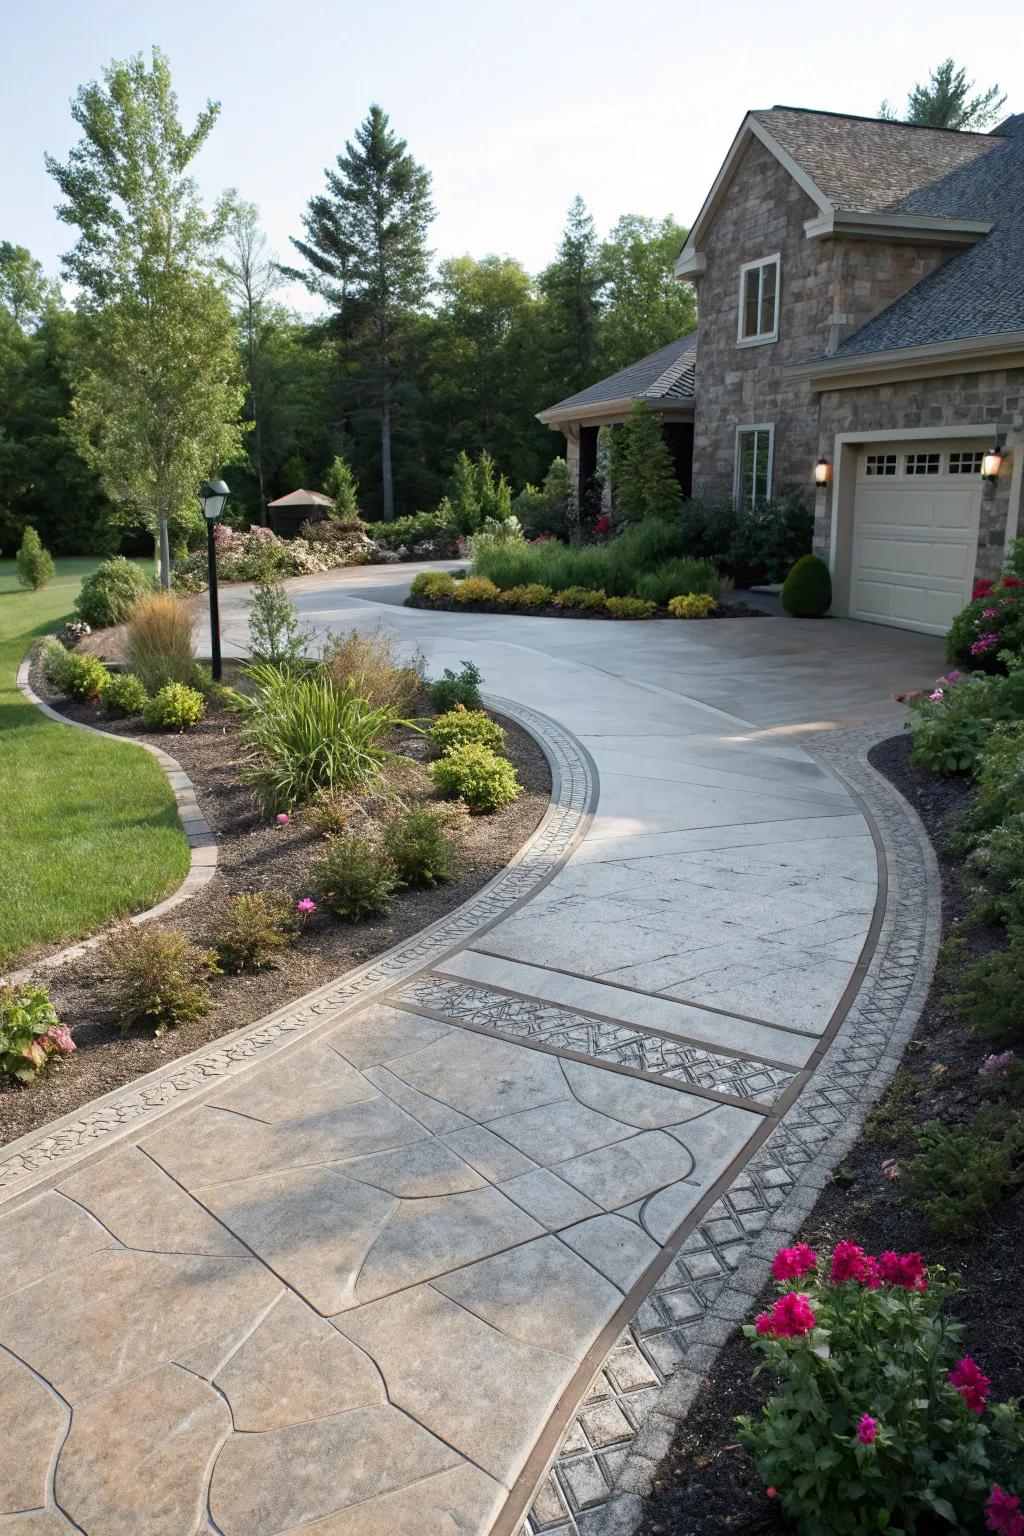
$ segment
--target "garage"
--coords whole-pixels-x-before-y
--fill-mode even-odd
[[[875,442],[862,446],[857,453],[849,614],[853,618],[940,635],[945,633],[955,615],[971,597],[983,484],[981,477],[982,448],[976,439],[940,441],[926,440]]]

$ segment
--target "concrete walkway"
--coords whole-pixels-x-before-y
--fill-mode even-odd
[[[681,1241],[794,1105],[856,994],[880,919],[879,846],[846,785],[799,746],[805,732],[869,715],[901,719],[890,692],[928,683],[942,667],[938,641],[838,621],[804,626],[781,620],[631,624],[420,613],[375,601],[409,573],[377,568],[293,583],[306,622],[315,629],[386,622],[426,654],[431,672],[469,657],[483,669],[487,694],[501,698],[545,739],[557,768],[554,808],[520,862],[461,914],[302,1004],[8,1149],[0,1168],[0,1443],[18,1450],[0,1461],[0,1529],[15,1536],[196,1536],[480,1536],[517,1530],[561,1435],[611,1347]],[[241,593],[228,589],[223,610],[227,644],[245,639]]]

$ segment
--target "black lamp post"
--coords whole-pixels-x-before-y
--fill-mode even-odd
[[[216,549],[214,533],[214,524],[220,515],[230,490],[223,480],[214,482],[204,482],[199,491],[199,496],[207,523],[208,543],[208,579],[210,602],[211,646],[211,669],[214,680],[220,681],[222,673],[216,562]]]

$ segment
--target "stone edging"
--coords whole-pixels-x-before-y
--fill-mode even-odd
[[[794,1238],[838,1164],[860,1134],[867,1111],[889,1081],[917,1024],[933,974],[941,926],[941,884],[934,852],[916,812],[866,760],[871,746],[895,733],[891,722],[877,722],[801,742],[835,771],[864,799],[884,854],[888,888],[881,927],[864,982],[830,1046],[786,1116],[690,1233],[616,1342],[550,1463],[521,1536],[631,1536],[641,1528],[643,1504],[658,1466],[726,1339],[751,1310],[767,1279],[772,1256]],[[617,1420],[615,1438],[601,1444],[594,1407]],[[638,1388],[632,1391],[616,1379],[616,1358],[624,1360]]]
[[[143,749],[157,760],[164,772],[173,791],[178,815],[190,849],[190,868],[182,883],[175,892],[151,908],[130,917],[132,924],[140,924],[165,914],[194,896],[209,882],[216,870],[218,851],[213,832],[200,810],[192,781],[176,758],[161,748],[150,743],[104,731],[86,723],[70,719],[54,709],[35,693],[28,681],[34,646],[22,660],[17,675],[17,686],[22,695],[48,717],[60,724]],[[77,958],[101,942],[104,935],[99,935],[45,957],[30,966],[11,974],[8,979],[15,982],[26,980],[39,971],[51,969]]]
[[[237,1073],[305,1035],[332,1028],[339,1013],[365,1003],[396,984],[433,965],[494,925],[551,879],[587,830],[598,791],[597,772],[589,753],[568,731],[534,709],[485,695],[487,706],[509,717],[533,735],[546,754],[552,771],[552,799],[538,828],[494,879],[459,907],[404,942],[259,1021],[164,1066],[19,1139],[0,1151],[0,1204],[65,1175],[68,1166],[92,1156],[199,1095],[217,1081]]]

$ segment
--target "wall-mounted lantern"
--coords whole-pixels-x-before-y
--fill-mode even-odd
[[[988,482],[994,482],[998,477],[1003,457],[1003,449],[1000,441],[995,446],[984,453],[982,457],[982,463],[981,474],[983,479]]]
[[[814,480],[815,486],[819,489],[823,489],[827,487],[830,481],[832,472],[832,466],[824,457],[818,461],[814,467]]]

